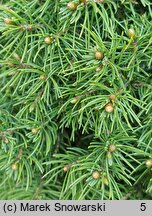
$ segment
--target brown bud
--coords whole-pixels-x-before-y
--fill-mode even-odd
[[[111,144],[110,146],[109,144],[108,151],[112,153],[113,152],[116,150],[116,146],[113,144]]]
[[[13,163],[11,167],[13,171],[16,171],[18,168],[18,166],[15,162],[14,165]]]
[[[135,37],[135,33],[134,29],[131,29],[131,27],[128,31],[128,36],[130,39],[134,39]]]
[[[32,128],[31,132],[34,134],[37,134],[39,130],[39,128]]]
[[[100,172],[98,171],[94,171],[92,174],[93,179],[99,179],[100,177]]]
[[[79,97],[78,96],[74,96],[76,97],[72,98],[71,103],[74,104],[79,100]]]
[[[8,144],[9,142],[8,138],[6,137],[4,137],[3,140],[5,144]]]
[[[4,18],[4,22],[6,25],[10,25],[14,23],[13,22],[11,18]]]
[[[148,159],[146,162],[146,166],[148,167],[152,167],[152,159]]]
[[[113,94],[109,96],[109,98],[111,101],[115,101],[117,96],[114,94]]]
[[[66,166],[65,165],[63,169],[64,171],[65,172],[69,171],[70,167],[71,166],[67,165]]]
[[[77,4],[76,3],[71,1],[71,2],[68,3],[67,6],[68,9],[73,11],[77,9]]]
[[[44,42],[49,45],[50,44],[53,42],[53,38],[49,36],[47,36],[46,38],[45,36]]]
[[[98,60],[102,60],[104,58],[104,54],[102,52],[98,51],[96,51],[95,54],[95,59]]]
[[[34,28],[33,27],[30,23],[29,25],[27,25],[26,29],[30,31]]]
[[[47,76],[46,75],[42,75],[38,78],[41,80],[46,80],[47,78]]]
[[[103,67],[103,65],[101,65],[97,67],[96,70],[97,73],[101,71]]]
[[[31,31],[33,28],[34,27],[30,24],[20,24],[21,29],[20,27],[19,31],[27,31],[25,30]]]
[[[109,113],[113,112],[114,108],[113,109],[113,104],[112,103],[108,103],[105,107],[105,111]]]
[[[135,49],[137,46],[137,41],[133,41],[132,44],[132,45]]]

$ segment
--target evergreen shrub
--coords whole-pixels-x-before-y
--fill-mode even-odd
[[[0,199],[34,199],[46,200],[50,199],[79,200],[83,199],[88,200],[148,199],[152,199],[152,53],[152,5],[151,0],[8,0],[1,0],[0,7]]]

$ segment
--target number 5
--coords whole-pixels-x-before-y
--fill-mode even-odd
[[[145,211],[146,209],[146,203],[141,203],[140,209],[141,211]]]

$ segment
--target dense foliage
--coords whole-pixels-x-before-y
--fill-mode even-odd
[[[152,199],[152,194],[152,53],[152,5],[150,0],[72,0],[1,0],[0,7],[0,147],[0,199],[112,199]]]

